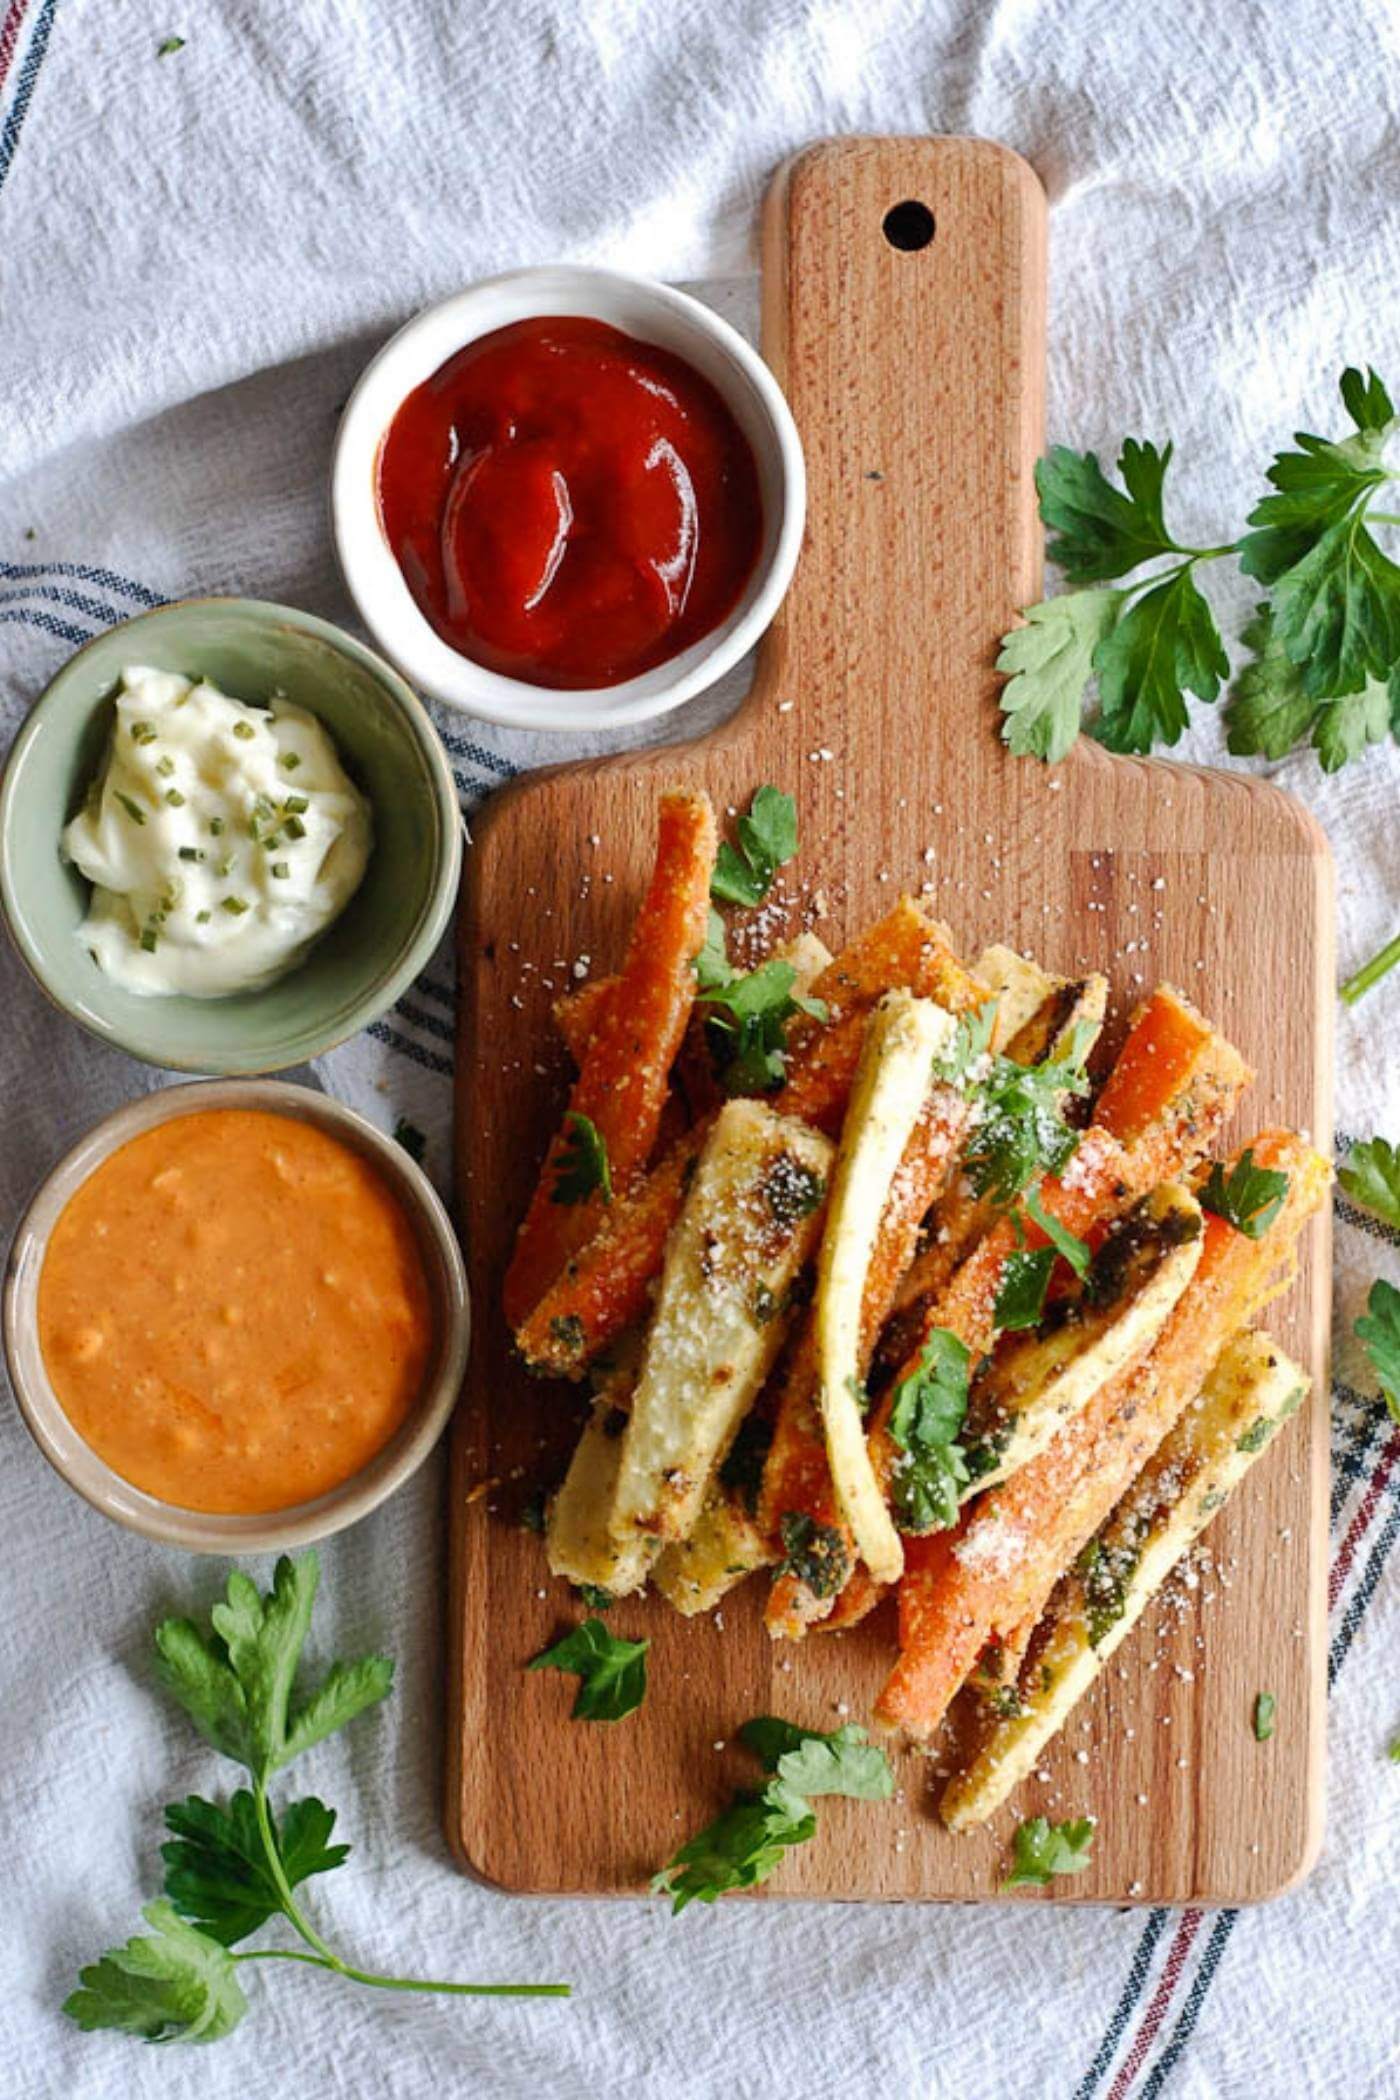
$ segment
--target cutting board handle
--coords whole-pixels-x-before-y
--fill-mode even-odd
[[[764,645],[752,706],[790,699],[795,738],[807,744],[839,734],[839,722],[814,719],[812,705],[829,710],[852,681],[881,687],[880,721],[886,733],[910,733],[966,751],[969,740],[987,747],[983,763],[1004,763],[992,733],[996,645],[1020,608],[1040,596],[1040,539],[1032,472],[1043,443],[1046,199],[1033,170],[1007,148],[966,138],[863,138],[822,143],[788,162],[769,189],[764,229],[764,350],[784,385],[806,448],[809,530],[791,593]]]

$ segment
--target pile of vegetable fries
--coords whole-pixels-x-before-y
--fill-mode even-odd
[[[983,1702],[981,1742],[941,1804],[954,1829],[987,1819],[1024,1775],[1186,1550],[1307,1392],[1306,1376],[1251,1323],[1289,1276],[1299,1231],[1326,1195],[1330,1167],[1295,1133],[1267,1129],[1224,1161],[1212,1155],[1252,1076],[1238,1052],[1170,986],[1145,998],[1105,1074],[1087,1070],[1105,1016],[1106,981],[1058,979],[1002,946],[965,963],[922,903],[905,897],[834,957],[808,932],[746,972],[731,964],[716,900],[760,905],[797,839],[792,803],[765,787],[724,846],[707,796],[679,787],[661,795],[655,867],[620,972],[568,994],[555,1013],[579,1074],[520,1231],[505,1286],[505,1311],[531,1370],[590,1384],[592,1408],[547,1520],[548,1563],[556,1576],[618,1596],[652,1585],[683,1614],[707,1611],[756,1570],[770,1570],[766,1623],[776,1640],[848,1628],[894,1593],[898,1647],[874,1719],[918,1742],[931,1738],[964,1685]]]

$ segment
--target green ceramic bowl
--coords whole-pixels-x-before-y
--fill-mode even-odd
[[[0,904],[16,946],[44,992],[90,1032],[157,1066],[210,1075],[276,1072],[321,1054],[382,1015],[421,971],[446,927],[456,894],[461,858],[461,820],[446,754],[426,712],[404,681],[376,655],[333,625],[292,608],[243,598],[187,600],[145,613],[89,642],[70,659],[34,705],[13,746],[0,789]],[[298,968],[266,989],[214,1000],[135,996],[101,974],[77,934],[87,909],[88,884],[60,858],[58,839],[100,763],[110,731],[112,697],[124,666],[142,664],[211,680],[239,700],[263,704],[279,691],[322,719],[348,771],[372,804],[376,837],[364,880],[345,911]]]

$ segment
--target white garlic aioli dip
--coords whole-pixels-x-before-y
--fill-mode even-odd
[[[80,937],[106,975],[134,994],[220,997],[266,985],[289,970],[345,907],[361,881],[372,844],[371,808],[344,772],[330,738],[314,716],[278,698],[265,710],[228,697],[211,684],[141,666],[122,672],[113,736],[104,771],[90,788],[86,809],[63,830],[62,850],[94,888]]]

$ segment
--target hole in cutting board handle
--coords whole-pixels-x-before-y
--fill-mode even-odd
[[[933,211],[918,199],[906,199],[894,205],[884,216],[882,229],[887,242],[898,251],[911,252],[922,250],[932,243],[937,230]]]

